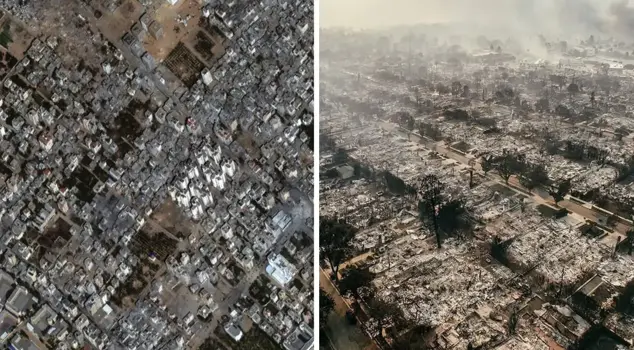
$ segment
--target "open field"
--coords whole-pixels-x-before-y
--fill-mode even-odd
[[[27,50],[34,38],[34,36],[28,31],[26,27],[14,20],[9,15],[2,14],[0,21],[0,46],[5,47],[10,55],[18,59],[22,59],[26,50]]]
[[[102,12],[102,16],[97,21],[97,25],[101,31],[108,39],[113,40],[119,39],[128,31],[129,31],[133,24],[138,21],[143,11],[143,6],[136,0],[126,0],[112,13],[105,11]]]
[[[145,49],[159,62],[163,61],[181,41],[187,41],[186,38],[190,36],[195,36],[198,30],[196,25],[200,19],[201,15],[200,9],[201,5],[197,0],[181,0],[173,6],[166,2],[157,9],[154,16],[154,20],[160,24],[162,28],[162,35],[158,38],[154,38],[150,35],[147,35],[144,42]]]

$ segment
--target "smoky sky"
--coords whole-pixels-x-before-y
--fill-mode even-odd
[[[624,0],[388,0],[320,0],[320,26],[325,27],[375,28],[426,23],[450,23],[462,25],[467,33],[475,26],[494,33],[513,35],[534,35],[541,34],[558,37],[565,39],[590,35],[611,36],[624,39],[634,36],[634,1]]]

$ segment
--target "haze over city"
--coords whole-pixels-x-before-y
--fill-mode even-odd
[[[463,0],[396,0],[387,2],[378,0],[323,0],[320,4],[320,27],[379,28],[419,24],[442,23],[454,23],[467,32],[473,32],[475,26],[482,29],[483,33],[511,35],[512,34],[561,36],[567,39],[596,34],[626,38],[634,27],[634,9],[628,0],[616,1],[584,0],[485,0],[481,1]]]

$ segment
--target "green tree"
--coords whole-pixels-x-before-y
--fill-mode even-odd
[[[464,85],[463,88],[462,97],[466,97],[465,98],[470,96],[470,89],[468,85]]]
[[[523,157],[517,155],[512,153],[506,153],[502,155],[497,157],[496,157],[491,161],[494,167],[498,174],[505,182],[508,185],[510,177],[515,174],[521,173],[525,168],[525,163]]]
[[[562,181],[555,186],[551,187],[549,193],[553,198],[556,204],[563,200],[566,195],[570,192],[571,188],[571,182],[569,179],[567,180]]]
[[[338,286],[341,293],[346,294],[351,293],[355,298],[359,299],[359,290],[370,286],[372,281],[375,277],[373,273],[367,268],[360,268],[356,266],[352,266],[345,269],[342,274],[342,277],[339,281]]]
[[[321,259],[328,263],[335,279],[338,280],[338,274],[339,266],[349,258],[352,252],[352,248],[350,243],[357,231],[355,227],[349,224],[343,219],[324,217],[320,217],[319,232],[319,244]]]
[[[539,164],[532,164],[526,167],[528,171],[523,174],[520,178],[520,183],[530,192],[535,188],[542,186],[548,186],[550,182],[547,171],[543,165]]]
[[[357,177],[361,177],[362,175],[362,167],[360,163],[356,162],[353,164],[354,176]]]
[[[330,314],[334,309],[335,304],[333,298],[326,292],[320,288],[319,303],[319,313],[320,327],[325,327],[328,323],[328,318]]]
[[[563,105],[559,104],[555,109],[555,113],[559,116],[566,118],[568,118],[572,116],[572,114],[571,110],[567,107]]]
[[[435,87],[436,91],[440,94],[449,94],[451,91],[451,89],[445,85],[441,83],[437,83]]]
[[[467,350],[481,350],[483,347],[483,345],[481,345],[477,347],[473,346],[471,342],[467,344]]]
[[[431,124],[428,124],[422,122],[418,124],[419,132],[420,136],[425,136],[432,139],[432,140],[439,141],[443,139],[442,133],[439,128]]]

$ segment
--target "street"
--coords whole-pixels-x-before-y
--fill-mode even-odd
[[[341,296],[324,270],[320,269],[319,282],[320,288],[332,297],[335,305],[333,312],[329,316],[326,332],[332,347],[338,350],[360,350],[362,349],[373,350],[378,348],[374,343],[361,329],[356,326],[349,324],[345,317],[346,313],[350,306],[345,299]]]

